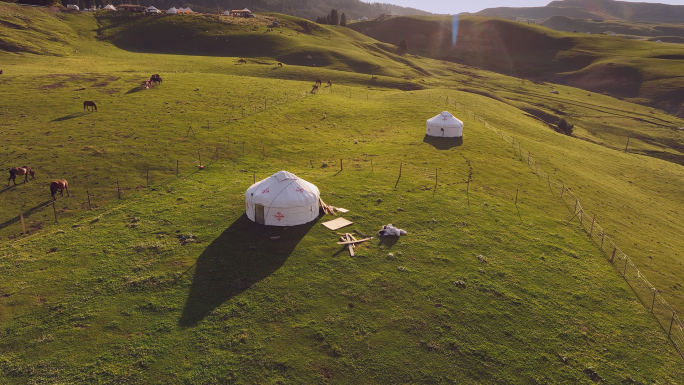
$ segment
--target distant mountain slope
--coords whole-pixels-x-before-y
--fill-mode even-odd
[[[571,32],[614,33],[636,38],[640,37],[651,40],[659,40],[671,42],[680,42],[684,41],[684,25],[678,24],[652,23],[639,22],[619,20],[613,19],[603,20],[576,19],[563,16],[553,16],[541,22],[541,25],[559,31]]]
[[[485,9],[475,14],[483,16],[493,16],[532,19],[544,19],[554,16],[564,16],[574,18],[597,19],[609,18],[660,23],[684,23],[684,5],[673,5],[653,3],[643,3],[609,0],[564,0],[550,2],[546,7],[512,8],[506,7]]]
[[[116,6],[120,4],[129,3],[147,5],[153,5],[160,9],[164,10],[174,7],[190,7],[195,11],[211,13],[221,13],[226,10],[247,8],[254,12],[275,12],[314,20],[318,17],[327,15],[333,8],[338,10],[340,14],[345,13],[349,20],[357,20],[363,17],[374,18],[383,13],[398,15],[430,15],[432,13],[413,8],[378,2],[364,2],[357,0],[147,0],[140,2],[124,0],[8,0],[9,3],[17,3],[47,6],[60,3],[65,6],[69,4],[76,4],[84,8],[98,5],[103,6],[110,3]]]
[[[407,40],[410,53],[461,63],[517,77],[565,84],[597,92],[604,92],[645,104],[653,105],[671,112],[681,114],[684,100],[684,78],[680,77],[684,69],[684,57],[679,46],[632,40],[611,36],[559,32],[542,26],[496,18],[489,18],[474,16],[460,16],[456,38],[456,45],[452,45],[452,23],[450,17],[400,17],[380,22],[367,22],[353,23],[350,27],[373,38],[387,43],[396,44],[403,38]]]

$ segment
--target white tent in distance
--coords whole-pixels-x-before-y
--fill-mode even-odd
[[[458,119],[449,112],[445,111],[426,121],[426,135],[440,137],[462,137],[463,133],[463,122]]]
[[[316,219],[319,215],[319,206],[320,192],[316,186],[286,171],[280,171],[267,178],[257,182],[248,188],[245,194],[246,200],[246,213],[248,218],[256,223],[274,226],[291,226],[304,224]]]

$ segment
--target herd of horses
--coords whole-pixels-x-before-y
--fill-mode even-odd
[[[319,86],[322,86],[322,81],[319,79],[318,78],[315,82],[315,83],[312,88],[311,93],[314,93],[318,91],[319,90]],[[329,79],[327,82],[329,88],[330,87],[332,86],[332,80]]]
[[[24,176],[24,183],[28,182],[29,180],[28,176],[30,175],[32,179],[35,179],[35,171],[30,167],[25,165],[21,167],[15,167],[9,170],[10,175],[8,179],[7,186],[9,186],[12,181],[16,187],[16,176]],[[70,196],[68,189],[68,182],[64,179],[60,179],[50,183],[50,192],[53,200],[56,200],[56,193],[59,192],[62,197],[65,190],[68,196]],[[149,88],[157,84],[161,84],[162,80],[158,74],[154,74],[150,79],[145,81],[143,88]],[[84,101],[83,104],[84,110],[97,112],[97,105],[92,101]],[[320,85],[322,87],[322,80],[317,79],[312,89],[311,93],[318,91]],[[332,80],[328,80],[327,83],[330,88],[332,85]],[[238,62],[246,63],[246,61],[241,58]],[[278,63],[278,67],[282,67],[282,63]],[[0,70],[0,74],[2,74],[2,70]]]
[[[159,74],[155,74],[150,77],[150,79],[144,81],[144,82],[141,86],[142,89],[148,89],[153,87],[158,84],[162,84],[162,79]]]
[[[28,176],[30,175],[35,180],[35,171],[30,167],[25,165],[21,167],[15,167],[9,170],[10,177],[8,179],[7,186],[10,186],[10,182],[13,182],[16,187],[16,176],[24,176],[24,183],[29,182]],[[53,181],[50,185],[50,190],[53,200],[56,200],[55,194],[60,191],[60,195],[63,196],[63,192],[66,191],[68,196],[70,196],[68,189],[68,182],[64,179],[60,179],[56,181]]]

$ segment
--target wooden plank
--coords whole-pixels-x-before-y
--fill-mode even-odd
[[[372,237],[368,237],[370,238],[366,238],[354,241],[342,242],[338,242],[338,244],[355,244],[365,242],[370,240],[374,238]]]
[[[355,256],[354,251],[354,244],[348,244],[348,249],[351,257],[353,257]],[[346,234],[345,239],[346,237],[347,241],[351,241],[351,238],[349,234]]]
[[[349,211],[350,210],[342,208],[336,207],[334,209],[339,212],[345,213]]]
[[[354,232],[363,237],[366,238],[367,236],[361,232],[356,229],[354,229]]]
[[[352,224],[353,222],[350,221],[344,218],[337,218],[337,219],[330,221],[322,223],[322,225],[331,230],[336,230],[341,228]]]

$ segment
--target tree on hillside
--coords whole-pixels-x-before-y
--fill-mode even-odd
[[[329,24],[334,25],[338,25],[339,23],[339,15],[337,10],[336,9],[332,9],[329,16],[330,16]]]
[[[407,44],[406,39],[401,39],[400,43],[399,44],[399,50],[405,52],[409,49],[408,48]]]
[[[347,26],[347,18],[345,13],[342,13],[340,19],[340,26],[345,27]]]

